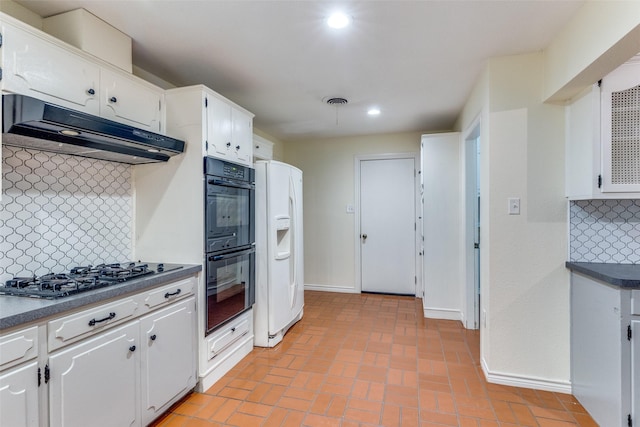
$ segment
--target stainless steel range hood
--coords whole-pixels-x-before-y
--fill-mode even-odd
[[[89,114],[72,110],[23,95],[8,94],[2,96],[3,107],[2,130],[2,144],[8,145],[130,164],[165,162],[172,156],[183,152],[185,143],[181,140],[139,129]]]

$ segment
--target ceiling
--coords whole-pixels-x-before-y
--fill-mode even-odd
[[[133,64],[177,86],[204,84],[255,114],[254,127],[282,141],[369,134],[450,130],[488,58],[543,50],[583,4],[583,0],[528,0],[356,1],[307,1],[133,0],[17,0],[19,4],[44,17],[78,8],[84,8],[133,38]],[[352,25],[342,30],[330,29],[325,23],[327,16],[338,8],[352,17]],[[349,104],[337,106],[326,104],[326,98],[345,97]],[[375,105],[381,109],[380,116],[367,116],[367,108]]]

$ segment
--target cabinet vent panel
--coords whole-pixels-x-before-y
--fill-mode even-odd
[[[640,85],[626,90],[612,93],[612,148],[611,169],[612,173],[611,180],[612,184],[640,184]]]

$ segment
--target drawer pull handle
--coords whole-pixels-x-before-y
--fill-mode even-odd
[[[87,90],[87,94],[92,95],[93,95],[95,94],[95,90],[92,88],[91,88]]]
[[[109,316],[99,320],[94,319],[96,318],[90,320],[88,324],[90,325],[88,326],[94,326],[98,323],[104,322],[112,319],[115,318],[116,314],[115,312],[110,312]]]
[[[181,289],[179,287],[176,292],[170,293],[169,292],[165,293],[164,297],[167,298],[177,295],[181,293]]]
[[[129,347],[129,351],[132,352],[134,352],[136,350],[136,346],[134,345],[133,345]]]
[[[108,100],[112,103],[116,103],[117,102],[117,98],[114,96],[113,96]]]
[[[236,331],[236,327],[232,327],[231,330],[232,334],[233,333]]]
[[[151,335],[150,338],[152,341],[155,341],[157,337],[154,333],[154,335]]]

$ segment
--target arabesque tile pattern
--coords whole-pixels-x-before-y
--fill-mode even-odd
[[[582,406],[570,395],[489,384],[484,379],[479,363],[479,331],[464,330],[460,322],[423,319],[421,300],[410,297],[362,294],[346,294],[306,291],[304,318],[287,333],[282,343],[272,349],[257,348],[204,394],[193,393],[176,404],[153,425],[157,427],[235,426],[321,427],[418,426],[510,427],[517,426],[550,427],[597,426]]]

